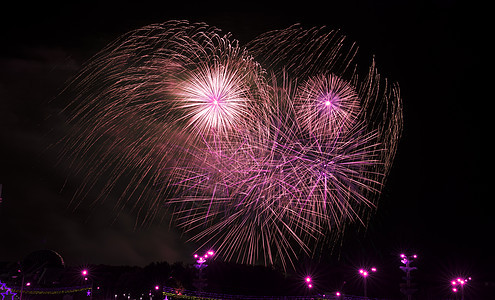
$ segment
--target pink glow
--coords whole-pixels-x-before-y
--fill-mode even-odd
[[[198,258],[198,254],[194,254],[194,258]]]
[[[359,271],[360,274],[363,274],[364,272],[363,268],[362,270],[361,268]]]
[[[451,284],[455,286],[457,284],[456,281],[452,281]]]
[[[457,288],[454,287],[452,290],[453,292],[457,292]]]
[[[325,103],[326,106],[330,106],[331,104],[332,103],[328,100],[326,100]]]
[[[372,267],[371,270],[372,272],[376,272],[378,270],[374,267]]]
[[[214,256],[214,251],[211,250],[206,253],[210,256]]]
[[[159,290],[159,286],[157,284],[155,287],[155,290]]]
[[[314,286],[311,284],[309,284],[308,287],[311,288]]]
[[[417,256],[416,253],[415,255],[414,253],[413,258],[415,258],[416,260]]]
[[[338,297],[342,296],[341,295],[341,294],[338,290],[336,293],[337,298]]]
[[[309,283],[310,281],[311,283],[311,279],[308,275],[305,279],[305,281]]]
[[[30,286],[31,284],[32,283],[28,282],[27,281],[26,286]]]
[[[81,273],[83,276],[87,276],[88,272],[85,268],[84,271],[83,269]]]
[[[405,258],[405,254],[401,253],[403,254],[400,254],[400,256],[401,258]]]

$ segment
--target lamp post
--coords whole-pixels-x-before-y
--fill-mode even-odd
[[[461,300],[464,300],[464,285],[465,285],[472,279],[471,277],[465,278],[457,277],[451,281],[452,287],[452,291],[456,294],[459,290],[460,287],[461,295]]]
[[[313,288],[312,278],[310,276],[306,276],[305,278],[305,282],[308,288],[311,289]]]
[[[89,281],[88,280],[89,271],[87,269],[83,269],[81,272],[81,274],[83,277],[85,281]],[[91,280],[91,286],[89,290],[87,292],[87,296],[91,297],[90,298],[90,300],[92,300],[93,292],[93,280]]]
[[[199,291],[203,291],[204,287],[208,284],[204,281],[206,281],[203,277],[203,269],[204,269],[208,266],[206,263],[207,260],[215,255],[215,252],[212,250],[208,250],[205,254],[201,256],[197,254],[193,255],[196,260],[196,264],[194,266],[198,271],[198,279],[194,284],[198,289]]]
[[[374,273],[377,271],[376,267],[372,267],[370,270],[366,269],[363,268],[359,269],[359,275],[363,277],[364,291],[364,297],[367,298],[367,278],[370,274],[370,272]]]
[[[403,253],[400,254],[401,262],[405,266],[400,266],[400,269],[406,273],[406,277],[402,277],[406,280],[406,284],[401,284],[401,290],[400,288],[401,293],[407,296],[407,300],[411,300],[412,298],[412,294],[416,292],[417,288],[413,288],[413,284],[411,282],[412,277],[411,276],[410,271],[418,269],[415,267],[411,267],[410,264],[418,258],[417,254],[409,255],[409,256]]]

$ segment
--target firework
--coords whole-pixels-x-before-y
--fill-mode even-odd
[[[345,225],[354,222],[366,223],[367,217],[373,212],[393,159],[402,124],[401,105],[397,85],[390,86],[379,76],[373,63],[365,77],[360,79],[352,62],[356,51],[354,44],[346,45],[344,37],[335,32],[326,32],[322,29],[305,30],[295,26],[285,30],[268,32],[242,48],[231,37],[208,25],[174,21],[141,28],[123,36],[96,55],[66,90],[78,93],[67,109],[72,128],[63,157],[73,160],[72,170],[85,174],[80,191],[99,190],[96,202],[103,199],[121,184],[119,207],[129,205],[137,210],[146,212],[143,222],[148,222],[164,211],[197,245],[215,248],[219,257],[240,262],[289,265],[302,252],[312,255],[315,245],[340,235]],[[86,195],[79,193],[75,199],[82,199]]]

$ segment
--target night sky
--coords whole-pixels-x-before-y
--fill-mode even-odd
[[[60,253],[68,264],[99,263],[118,265],[145,265],[154,261],[188,261],[195,245],[186,244],[179,234],[165,224],[156,223],[146,228],[135,228],[135,214],[124,211],[116,218],[111,199],[94,210],[84,203],[76,211],[67,208],[77,182],[68,179],[64,165],[59,163],[53,147],[57,134],[66,130],[59,114],[61,104],[53,100],[71,77],[97,52],[120,35],[146,25],[176,19],[205,22],[230,33],[243,44],[269,30],[285,28],[297,22],[306,28],[323,25],[338,30],[360,46],[358,61],[369,65],[374,54],[380,74],[400,84],[404,107],[404,130],[392,172],[383,193],[380,205],[367,230],[348,234],[339,256],[390,263],[403,250],[420,254],[423,266],[435,263],[439,272],[460,272],[494,282],[488,271],[495,266],[495,255],[492,180],[490,167],[491,147],[487,142],[493,134],[487,134],[488,103],[493,99],[484,80],[487,60],[482,55],[489,41],[481,7],[464,7],[455,1],[411,2],[385,1],[329,3],[323,7],[307,2],[270,6],[246,3],[229,7],[189,3],[185,6],[139,2],[131,5],[117,4],[96,5],[85,2],[29,6],[25,3],[15,4],[3,12],[10,17],[1,19],[0,80],[0,182],[3,186],[0,220],[1,236],[0,261],[17,261],[36,249],[52,249]]]

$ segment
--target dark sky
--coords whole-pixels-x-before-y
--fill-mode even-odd
[[[486,60],[482,55],[488,41],[481,7],[464,7],[453,0],[427,2],[419,1],[341,1],[347,4],[329,2],[323,6],[308,2],[270,6],[244,2],[233,7],[188,3],[183,6],[142,2],[126,5],[117,3],[101,5],[68,1],[62,4],[29,6],[24,3],[16,4],[4,12],[10,17],[1,20],[0,92],[0,181],[3,185],[3,202],[0,206],[0,226],[3,238],[0,244],[0,261],[15,261],[35,250],[47,248],[57,250],[70,264],[97,263],[142,265],[161,260],[175,261],[188,258],[193,249],[164,223],[134,230],[134,216],[125,212],[113,223],[111,202],[91,211],[84,206],[75,212],[67,208],[71,187],[62,188],[67,175],[55,165],[57,158],[47,148],[55,142],[50,134],[60,124],[50,118],[61,108],[49,102],[92,55],[123,33],[150,24],[175,19],[203,21],[230,33],[243,44],[268,30],[284,28],[297,22],[307,27],[324,25],[339,30],[360,46],[359,59],[369,64],[374,54],[380,73],[399,84],[404,104],[405,125],[396,160],[377,213],[372,220],[368,229],[344,241],[344,249],[353,249],[355,257],[367,256],[388,260],[401,251],[414,250],[430,263],[436,263],[443,268],[474,273],[487,274],[490,267],[495,267],[494,224],[490,172],[486,128],[490,95],[483,79]]]

